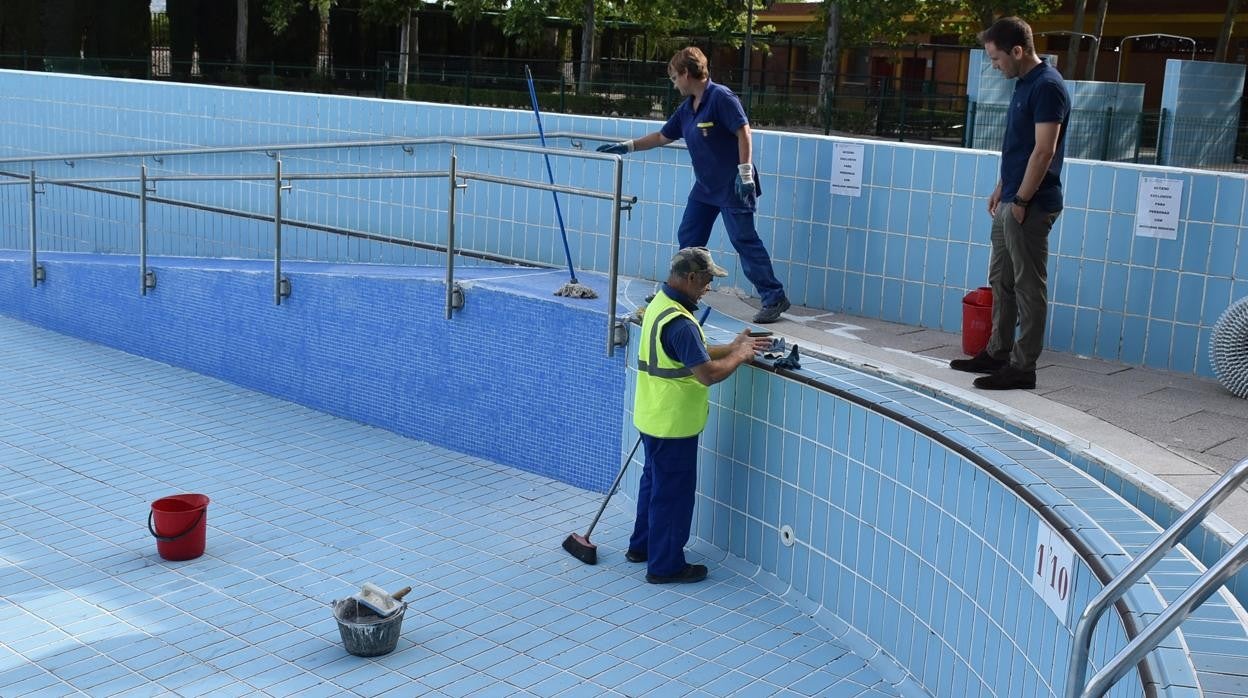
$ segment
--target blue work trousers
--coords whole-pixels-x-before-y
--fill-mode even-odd
[[[731,243],[738,255],[743,272],[754,286],[764,306],[771,306],[779,303],[786,297],[783,286],[776,277],[770,257],[755,228],[754,213],[748,209],[723,208],[695,200],[691,196],[687,203],[677,236],[680,248],[706,246],[716,217],[722,214],[723,222]]]
[[[669,576],[677,574],[685,568],[684,547],[689,539],[696,492],[698,436],[671,439],[654,437],[643,434],[645,460],[637,500],[637,515],[634,530],[629,543],[629,550],[647,553],[647,572],[652,575]]]

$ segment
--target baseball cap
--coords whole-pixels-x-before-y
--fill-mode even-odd
[[[672,258],[670,268],[672,272],[683,274],[698,272],[707,273],[715,277],[724,277],[729,274],[725,269],[715,264],[708,249],[704,247],[687,247],[679,250]]]

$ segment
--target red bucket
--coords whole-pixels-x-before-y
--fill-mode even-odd
[[[992,293],[990,287],[981,287],[964,295],[963,303],[962,351],[969,356],[974,356],[986,348],[991,335],[992,327]]]
[[[180,494],[158,499],[152,503],[148,523],[149,531],[156,539],[157,551],[162,558],[172,561],[190,560],[201,556],[205,550],[206,528],[206,510],[210,500],[205,494]]]

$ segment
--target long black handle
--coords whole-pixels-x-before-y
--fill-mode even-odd
[[[603,501],[596,515],[590,524],[583,537],[588,539],[606,508],[608,503],[616,492],[631,461],[642,441],[642,437],[640,433],[629,455],[624,461],[613,483],[609,492]]]

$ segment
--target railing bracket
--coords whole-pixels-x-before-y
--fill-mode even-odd
[[[401,147],[404,152],[409,155],[414,155],[414,147],[410,145],[403,145]]]
[[[35,266],[34,273],[34,280],[36,284],[45,281],[46,277],[45,267],[41,264]]]
[[[144,273],[143,282],[144,288],[148,290],[154,289],[156,286],[156,275],[153,270],[149,270]]]
[[[613,328],[613,346],[622,347],[627,347],[630,334],[627,320],[618,318],[614,321]]]
[[[279,282],[279,295],[283,298],[288,298],[291,294],[291,281],[286,277],[282,277]]]
[[[451,293],[451,308],[454,310],[459,310],[463,308],[465,304],[465,294],[462,286],[457,281],[453,286]]]

